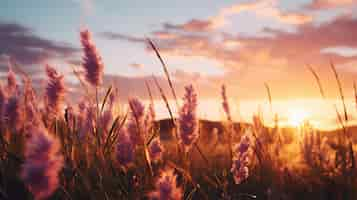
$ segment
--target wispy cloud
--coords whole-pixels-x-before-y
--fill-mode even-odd
[[[229,7],[224,8],[220,11],[218,15],[214,16],[210,19],[214,25],[215,24],[218,27],[225,25],[227,20],[226,19],[230,16],[239,14],[243,12],[251,12],[255,13],[258,17],[269,17],[274,19],[280,22],[288,24],[303,24],[311,22],[313,20],[313,16],[301,13],[286,11],[282,11],[278,6],[279,0],[255,0],[257,1],[252,1],[245,3],[241,3],[235,4]]]
[[[355,5],[357,5],[357,1],[353,0],[313,0],[312,2],[305,6],[306,8],[314,10],[325,9],[336,8],[341,7],[345,7]]]
[[[0,23],[0,55],[5,55],[10,56],[17,60],[21,64],[27,65],[38,64],[47,59],[62,58],[66,58],[67,56],[71,56],[79,50],[68,44],[62,42],[58,42],[46,39],[39,36],[34,33],[32,29],[26,27],[18,24],[10,23]]]
[[[112,32],[108,31],[104,32],[101,32],[98,34],[101,38],[111,40],[127,40],[125,41],[140,43],[145,42],[147,41],[143,38],[127,35],[119,33]]]
[[[302,79],[306,80],[305,68],[307,64],[323,68],[332,59],[336,65],[344,66],[357,60],[357,56],[353,55],[348,56],[335,51],[324,51],[324,49],[343,46],[351,48],[357,48],[357,41],[354,39],[357,34],[357,19],[350,16],[343,15],[332,20],[318,25],[312,23],[302,24],[297,26],[294,32],[268,28],[263,29],[267,36],[256,36],[252,35],[246,36],[229,33],[213,31],[209,29],[198,31],[194,27],[189,29],[182,25],[171,25],[163,24],[162,29],[152,32],[151,36],[157,45],[161,53],[169,59],[171,57],[179,57],[183,59],[197,57],[213,60],[219,63],[222,68],[227,72],[225,76],[225,82],[237,82],[237,80],[249,84],[249,88],[255,88],[265,80],[278,80],[280,84],[274,85],[284,91],[287,86],[294,88],[298,90],[302,86],[292,81],[292,77],[287,75],[293,73]],[[175,73],[176,78],[181,80],[185,76],[189,79],[209,79],[215,83],[220,83],[221,77],[202,77],[198,74],[188,74],[184,69]],[[306,95],[315,92],[297,91],[289,95]],[[133,42],[144,41],[144,38],[136,38]],[[118,38],[123,39],[129,38],[129,36]],[[150,48],[145,47],[149,52]],[[288,84],[281,84],[284,82]]]
[[[7,64],[10,57],[23,67],[26,72],[33,75],[41,72],[43,66],[40,65],[45,62],[58,59],[65,60],[69,57],[75,56],[79,49],[69,44],[63,42],[53,41],[42,37],[36,34],[32,29],[19,24],[13,23],[6,23],[0,22],[0,71],[4,71],[8,68]]]

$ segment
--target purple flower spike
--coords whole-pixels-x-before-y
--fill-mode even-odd
[[[36,199],[44,199],[48,197],[56,190],[59,185],[58,173],[59,173],[63,166],[63,157],[59,153],[60,149],[60,145],[57,139],[48,134],[46,129],[38,127],[31,127],[28,129],[32,131],[31,136],[27,144],[26,148],[25,157],[25,161],[22,167],[22,173],[21,175],[25,183],[33,194]]]
[[[64,100],[65,92],[66,89],[64,83],[63,76],[58,74],[56,70],[50,66],[46,64],[46,73],[48,77],[48,83],[47,83],[45,96],[47,105],[47,111],[51,114],[55,116],[59,115],[62,110],[62,105]]]
[[[154,138],[156,139],[152,140],[149,146],[148,151],[149,149],[149,154],[152,161],[156,162],[162,159],[162,155],[164,150],[163,146],[162,146],[159,138]]]
[[[143,104],[138,98],[132,98],[130,99],[129,100],[129,105],[131,110],[130,117],[126,126],[129,134],[132,141],[135,145],[142,144],[143,142],[144,121],[145,108]]]
[[[249,136],[246,132],[246,134],[242,136],[240,142],[233,147],[233,155],[232,162],[233,162],[232,166],[231,171],[233,175],[235,183],[239,184],[244,180],[248,178],[249,174],[248,166],[249,162],[249,158],[250,138]]]
[[[176,175],[175,175],[173,170],[171,169],[167,169],[164,171],[162,171],[160,176],[155,184],[156,190],[150,193],[149,194],[149,198],[155,200],[181,200],[183,195],[182,194],[182,189],[177,186],[176,179]]]
[[[90,32],[87,30],[85,30],[80,33],[81,42],[84,54],[83,59],[83,63],[82,65],[85,71],[85,77],[88,83],[90,83],[93,87],[97,87],[102,83],[102,79],[104,67],[102,60],[96,48],[94,43],[92,41]]]
[[[192,85],[190,85],[185,87],[185,95],[183,99],[184,103],[180,110],[179,115],[178,121],[179,127],[179,139],[180,143],[184,146],[185,152],[187,152],[191,149],[192,145],[196,142],[199,136],[198,129],[198,120],[196,112],[197,108],[197,96]]]
[[[126,167],[133,163],[135,158],[135,146],[131,140],[129,135],[128,134],[125,130],[122,130],[119,134],[118,142],[116,148],[116,156],[118,163],[122,166]]]

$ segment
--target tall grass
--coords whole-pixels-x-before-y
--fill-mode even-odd
[[[105,88],[101,85],[104,65],[88,31],[81,31],[81,38],[83,49],[83,74],[73,67],[74,75],[78,78],[83,89],[82,96],[79,101],[72,104],[65,103],[66,88],[64,84],[64,76],[59,74],[55,68],[47,66],[47,84],[41,97],[32,86],[30,77],[12,60],[12,67],[8,75],[6,84],[0,84],[0,199],[208,199],[357,199],[357,176],[355,166],[353,135],[345,122],[349,120],[341,80],[333,63],[331,65],[339,90],[339,94],[343,107],[343,117],[338,111],[335,104],[336,114],[340,121],[342,129],[331,133],[327,133],[317,130],[307,122],[297,129],[284,127],[279,127],[277,122],[272,128],[265,125],[262,115],[254,115],[253,124],[234,122],[228,101],[229,97],[224,85],[221,89],[222,102],[217,104],[226,114],[226,120],[215,122],[197,119],[197,105],[200,101],[198,93],[191,84],[186,87],[182,105],[178,102],[174,83],[159,51],[151,40],[147,40],[161,62],[173,98],[179,112],[175,114],[169,103],[169,98],[154,75],[153,82],[166,106],[170,119],[157,121],[154,107],[153,86],[146,82],[146,87],[151,101],[146,106],[140,98],[130,97],[127,103],[128,108],[118,101],[118,90],[115,85]],[[322,98],[327,99],[319,75],[309,67],[318,85]],[[269,99],[270,111],[274,112],[270,87],[265,84]],[[18,83],[18,78],[22,78],[22,84]]]

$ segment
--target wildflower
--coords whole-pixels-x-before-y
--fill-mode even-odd
[[[102,59],[99,54],[93,42],[92,41],[90,33],[88,30],[85,30],[80,33],[82,47],[84,52],[83,60],[83,64],[82,65],[85,71],[85,77],[88,83],[89,83],[94,87],[98,87],[102,82],[102,76],[104,67],[102,61]]]
[[[164,171],[162,171],[160,176],[157,181],[155,185],[156,189],[156,191],[149,193],[149,197],[150,199],[161,200],[178,200],[182,199],[182,192],[181,188],[177,187],[176,179],[176,175],[175,175],[173,170],[171,169],[167,169]]]
[[[130,100],[129,98],[129,105],[131,110],[131,114],[127,124],[126,127],[132,141],[135,145],[141,144],[143,141],[143,137],[142,133],[144,125],[144,114],[145,108],[144,106],[139,99],[135,98],[131,98]]]
[[[134,162],[135,156],[135,146],[131,140],[130,136],[128,134],[125,130],[121,130],[121,131],[119,134],[118,142],[116,148],[116,157],[119,164],[126,167],[132,163]]]
[[[153,160],[155,162],[159,161],[160,159],[161,161],[163,150],[164,150],[159,138],[154,138],[156,139],[152,140],[149,146],[148,151],[149,149],[149,153],[151,160]]]
[[[236,184],[239,184],[249,176],[248,163],[249,165],[249,155],[250,139],[248,134],[246,133],[247,134],[243,135],[239,143],[234,146],[233,151],[233,155],[232,162],[233,162],[231,170],[232,173]]]
[[[59,75],[55,69],[48,65],[46,65],[46,72],[48,77],[48,81],[45,96],[46,94],[47,111],[48,111],[55,116],[57,116],[62,109],[62,103],[64,98],[65,88],[63,79],[63,75]]]
[[[188,152],[192,146],[197,140],[199,136],[198,131],[198,121],[196,113],[197,107],[197,96],[192,85],[190,85],[185,87],[185,95],[183,99],[184,103],[179,112],[178,124],[179,126],[179,139],[180,143],[184,146],[185,151]]]
[[[22,172],[21,176],[25,183],[33,194],[36,199],[44,199],[48,197],[56,190],[59,185],[58,173],[62,169],[63,165],[63,157],[59,153],[60,149],[60,145],[58,140],[49,135],[45,128],[35,127],[31,127],[30,130],[32,131],[31,136],[27,144],[26,148],[25,157],[25,161],[22,167]]]
[[[227,116],[228,121],[232,121],[230,109],[228,101],[226,92],[226,88],[225,85],[222,85],[221,90],[222,102],[222,106],[224,111]]]

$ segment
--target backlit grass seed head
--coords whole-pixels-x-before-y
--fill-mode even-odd
[[[5,113],[3,113],[6,103],[7,99],[7,95],[1,83],[0,84],[0,115],[3,119],[3,114]],[[2,119],[1,119],[0,121],[1,125],[4,120]]]
[[[25,105],[24,112],[25,110],[26,122],[24,123],[33,125],[35,126],[39,125],[41,121],[39,117],[39,113],[37,111],[35,107],[32,103],[33,102],[27,102]]]
[[[177,186],[176,178],[177,179],[173,169],[167,169],[163,171],[162,171],[159,178],[158,179],[155,184],[155,191],[149,193],[149,198],[155,200],[181,200],[183,196],[182,193],[182,189]]]
[[[62,110],[62,105],[64,100],[65,92],[66,89],[64,83],[63,76],[58,74],[56,70],[50,66],[46,64],[46,72],[48,79],[45,96],[47,107],[47,111],[51,112],[49,113],[55,116],[59,115]]]
[[[31,127],[28,129],[33,132],[30,137],[27,143],[25,155],[25,161],[22,167],[22,172],[21,176],[24,182],[32,193],[36,199],[44,199],[48,197],[56,190],[59,185],[58,173],[59,173],[63,166],[63,157],[59,154],[60,150],[60,145],[57,139],[48,134],[46,129],[38,127]]]
[[[233,151],[232,166],[231,171],[233,175],[234,180],[236,184],[239,184],[249,176],[249,168],[248,170],[249,158],[250,138],[249,133],[246,133],[246,134],[242,136],[240,142],[233,147]]]
[[[70,105],[68,105],[65,110],[65,114],[64,116],[67,123],[67,125],[70,129],[74,130],[76,126],[77,114],[74,108]]]
[[[126,127],[132,141],[135,145],[141,144],[143,142],[143,138],[144,124],[144,120],[145,108],[143,103],[137,98],[132,98],[130,99],[129,100],[129,105],[131,110],[128,122],[127,123]]]
[[[16,92],[18,86],[16,78],[16,75],[10,66],[7,76],[7,91],[9,95],[11,95],[15,92]]]
[[[92,134],[93,134],[94,129],[94,125],[96,112],[96,108],[93,106],[86,106],[83,111],[83,113],[79,115],[80,121],[80,125],[79,138],[82,139],[88,137]]]
[[[110,109],[108,109],[104,111],[101,115],[99,121],[100,119],[100,125],[102,129],[102,134],[103,138],[107,138],[106,137],[113,122],[113,117],[112,110]]]
[[[153,130],[155,119],[155,114],[156,116],[154,108],[153,103],[150,103],[145,116],[144,123],[145,129],[144,131],[145,137],[149,135],[148,134],[150,135],[152,128]]]
[[[226,86],[224,85],[222,85],[221,90],[222,102],[222,106],[225,113],[227,117],[228,121],[232,121],[232,120],[229,104],[226,92]]]
[[[184,103],[179,112],[178,124],[179,126],[179,139],[180,143],[184,146],[185,151],[188,152],[199,137],[198,128],[198,120],[196,112],[197,112],[197,96],[192,85],[190,85],[185,87],[185,94],[183,100]]]
[[[161,143],[159,138],[156,138],[152,140],[149,146],[148,151],[149,149],[149,154],[152,161],[156,162],[162,159],[162,155],[164,150],[164,148]]]
[[[81,42],[83,50],[84,56],[83,55],[82,67],[84,68],[85,74],[85,78],[89,84],[90,83],[93,87],[97,87],[102,84],[102,79],[104,67],[101,56],[99,54],[92,40],[90,32],[88,30],[84,30],[80,32],[80,34]]]
[[[135,156],[135,146],[131,140],[130,136],[128,134],[125,130],[121,130],[121,131],[119,134],[118,142],[116,146],[116,158],[119,164],[120,165],[126,167],[127,167],[134,162]]]
[[[5,122],[8,128],[12,130],[19,131],[22,125],[23,119],[23,114],[20,100],[18,96],[16,95],[14,95],[7,99],[6,103],[4,107],[3,116],[3,122]]]

